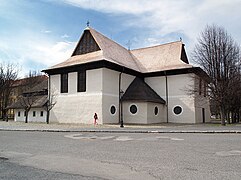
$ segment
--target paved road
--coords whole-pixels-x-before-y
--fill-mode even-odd
[[[0,131],[0,179],[97,179],[116,179],[120,180],[131,179],[196,179],[241,179],[241,134],[146,134],[104,133],[69,133],[25,132],[14,132]]]

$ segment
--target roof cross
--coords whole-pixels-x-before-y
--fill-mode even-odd
[[[86,24],[88,28],[90,25],[89,19]]]
[[[131,40],[127,40],[129,41],[125,44],[128,46],[128,50],[130,50],[132,44]]]

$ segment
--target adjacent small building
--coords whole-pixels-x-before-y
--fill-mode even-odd
[[[46,76],[40,76],[32,79],[35,82],[31,82],[31,84],[33,83],[36,85],[32,88],[28,88],[26,87],[30,85],[25,85],[24,89],[25,89],[20,95],[16,97],[15,101],[11,106],[7,107],[14,110],[14,121],[20,121],[25,122],[26,118],[26,109],[30,108],[29,109],[28,116],[28,122],[46,122],[46,117],[47,113],[46,108],[46,104],[48,100],[48,80]]]
[[[97,112],[99,124],[114,123],[119,123],[122,119],[125,123],[136,124],[147,124],[167,122],[174,123],[201,123],[208,122],[210,117],[209,102],[206,96],[206,83],[208,83],[208,76],[201,68],[190,65],[182,41],[178,41],[160,45],[132,50],[128,50],[120,45],[92,28],[87,27],[84,31],[71,57],[63,62],[42,71],[49,75],[49,93],[55,93],[56,97],[56,103],[50,113],[50,122],[69,123],[83,123],[92,124],[94,120],[93,116]]]

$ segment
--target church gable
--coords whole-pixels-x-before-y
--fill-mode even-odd
[[[85,30],[83,35],[82,36],[75,49],[72,55],[72,56],[85,54],[100,50],[100,48],[94,39],[89,30]]]

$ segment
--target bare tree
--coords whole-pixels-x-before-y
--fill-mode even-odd
[[[48,99],[44,107],[47,112],[46,119],[46,123],[49,124],[49,120],[50,112],[55,105],[57,101],[56,100],[57,96],[56,92],[49,90],[49,92]]]
[[[229,90],[233,89],[233,84],[232,80],[237,79],[237,72],[240,68],[239,69],[240,64],[239,62],[240,52],[239,47],[237,44],[224,28],[214,25],[210,25],[212,26],[207,25],[203,32],[202,31],[200,36],[193,52],[193,57],[195,62],[199,64],[210,77],[209,89],[210,91],[209,95],[218,107],[221,115],[221,121],[222,125],[225,125],[225,120],[226,112],[228,111],[230,103],[230,95],[233,93]]]
[[[37,71],[30,71],[28,77],[24,79],[24,85],[22,90],[22,94],[20,95],[19,100],[21,106],[25,111],[25,123],[28,123],[28,115],[30,110],[33,106],[38,100],[39,99],[38,94],[38,92],[32,91],[33,88],[42,82],[45,77],[40,75],[38,75],[40,74],[35,72]]]
[[[18,69],[16,65],[9,63],[7,64],[0,64],[0,100],[1,114],[3,119],[7,121],[8,121],[7,114],[7,106],[11,103],[10,100],[10,95],[12,91],[13,84],[16,79],[18,75]]]
[[[25,123],[28,123],[28,115],[30,110],[35,103],[36,103],[37,99],[35,95],[30,93],[26,94],[24,94],[24,95],[20,97],[20,103],[23,108],[25,111]]]

